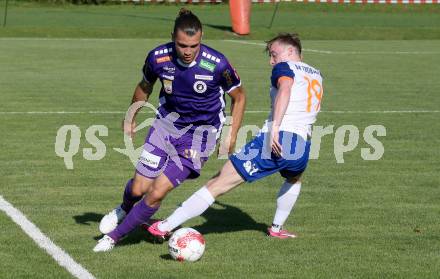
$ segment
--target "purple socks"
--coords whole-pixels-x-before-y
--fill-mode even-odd
[[[141,200],[142,196],[137,197],[132,195],[132,191],[133,179],[130,179],[127,183],[125,189],[123,197],[123,203],[121,204],[121,208],[128,214],[131,210],[133,208],[134,204],[140,200]]]
[[[156,208],[149,207],[144,201],[140,201],[142,202],[137,203],[130,212],[125,218],[123,222],[114,230],[108,234],[115,242],[119,241],[122,237],[130,232],[142,223],[147,222],[151,217],[159,208],[159,206]]]

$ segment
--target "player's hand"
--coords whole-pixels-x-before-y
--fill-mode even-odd
[[[127,135],[132,139],[134,138],[135,134],[136,122],[134,120],[130,123],[123,120],[122,122],[122,126],[123,132]]]
[[[277,157],[281,157],[282,155],[282,147],[280,143],[279,142],[279,127],[277,126],[273,126],[271,130],[271,135],[270,144],[272,151]]]

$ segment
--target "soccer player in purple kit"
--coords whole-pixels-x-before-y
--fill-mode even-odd
[[[165,239],[174,229],[190,219],[200,215],[204,212],[214,203],[215,199],[237,187],[245,182],[253,182],[278,172],[286,179],[281,186],[277,196],[275,213],[272,224],[266,232],[269,237],[284,239],[294,238],[298,236],[282,228],[291,212],[299,195],[301,187],[301,177],[307,166],[310,151],[312,127],[321,108],[321,102],[323,95],[323,79],[320,71],[302,61],[302,49],[301,42],[297,34],[289,33],[282,33],[267,42],[266,50],[269,54],[269,61],[272,67],[270,95],[271,99],[271,112],[259,134],[239,151],[231,155],[219,173],[186,200],[167,218],[163,221],[158,221],[149,226],[148,231],[158,239]]]
[[[202,166],[214,149],[225,119],[224,112],[225,103],[224,92],[231,96],[231,112],[233,121],[227,142],[229,143],[227,150],[232,153],[245,108],[245,96],[239,76],[223,54],[201,43],[202,33],[202,25],[198,18],[190,11],[182,8],[176,18],[171,42],[157,47],[148,53],[143,70],[143,79],[136,87],[131,104],[148,100],[157,79],[162,83],[159,99],[160,105],[156,119],[149,131],[133,178],[126,183],[122,204],[111,211],[101,219],[99,229],[104,234],[93,250],[97,252],[110,251],[120,239],[141,224],[148,221],[160,207],[161,202],[168,193],[187,179],[199,177]],[[124,132],[132,136],[134,135],[135,122],[124,120]]]

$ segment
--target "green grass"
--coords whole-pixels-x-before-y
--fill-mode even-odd
[[[1,278],[57,278],[71,278],[69,273],[61,267],[47,254],[43,251],[39,249],[35,243],[14,223],[2,212],[0,215],[0,223],[2,227],[2,232],[0,236],[1,249],[0,254],[1,263],[0,265],[2,272]]]
[[[356,125],[360,132],[359,146],[344,155],[345,164],[337,164],[334,153],[334,134],[323,137],[319,159],[310,161],[299,200],[285,227],[299,233],[300,238],[290,241],[278,241],[265,238],[264,231],[273,218],[275,197],[282,179],[276,175],[239,188],[224,197],[204,215],[186,223],[204,233],[207,243],[206,252],[201,261],[193,264],[182,264],[169,260],[166,245],[155,245],[145,240],[143,233],[136,230],[109,254],[94,254],[91,250],[99,236],[97,225],[103,214],[120,202],[123,186],[134,170],[128,158],[113,150],[124,146],[120,125],[123,113],[92,114],[88,111],[125,111],[129,102],[147,51],[168,38],[179,5],[133,5],[79,6],[14,2],[10,5],[8,25],[0,30],[0,194],[20,210],[50,238],[98,278],[437,278],[440,273],[439,235],[440,193],[440,127],[438,110],[440,86],[437,67],[440,63],[440,6],[366,5],[326,5],[282,4],[272,30],[267,29],[273,5],[254,5],[252,19],[252,34],[244,39],[255,39],[249,43],[260,43],[280,31],[297,31],[302,35],[305,61],[321,69],[325,77],[323,109],[316,124],[326,126]],[[226,54],[241,76],[248,95],[248,110],[267,110],[270,67],[262,46],[241,44],[222,40],[238,38],[230,33],[228,7],[224,5],[191,6],[205,24],[205,42]],[[69,278],[69,274],[31,240],[4,214],[0,212],[0,278]],[[224,161],[211,157],[199,179],[186,182],[167,197],[156,217],[163,218],[218,171]],[[78,125],[82,133],[80,149],[73,159],[75,170],[66,170],[63,159],[56,156],[54,146],[57,130],[64,125]],[[98,124],[108,126],[108,137],[100,137],[107,147],[105,159],[89,162],[82,157],[82,149],[92,147],[84,138],[87,127]],[[388,135],[379,138],[386,150],[380,161],[362,161],[361,149],[369,147],[361,135],[369,125],[384,125]],[[245,115],[244,123],[262,126],[266,113]],[[30,111],[58,111],[85,112],[80,114],[12,114],[4,112],[25,112]],[[334,111],[433,111],[422,113],[330,113]],[[135,138],[138,145],[142,143],[146,129]],[[156,104],[158,87],[151,100]],[[313,50],[324,50],[332,53],[318,53]]]
[[[299,33],[303,39],[322,40],[339,40],[344,39],[375,40],[440,39],[440,5],[350,5],[282,3],[271,29],[268,28],[274,9],[274,5],[253,5],[251,19],[251,34],[244,38],[266,40],[279,32],[294,31]],[[166,38],[170,36],[170,32],[176,15],[181,5],[110,5],[100,6],[68,5],[45,5],[18,1],[10,3],[7,28],[0,28],[0,37],[94,37],[117,38]],[[195,5],[190,7],[200,18],[205,25],[205,39],[237,39],[231,32],[229,9],[228,5]]]
[[[322,112],[316,125],[356,125],[361,133],[369,125],[378,124],[386,126],[388,136],[379,138],[386,150],[380,161],[363,161],[360,154],[361,149],[369,147],[361,136],[358,148],[344,155],[345,164],[337,164],[334,155],[334,135],[324,136],[319,159],[310,161],[300,198],[285,227],[299,232],[300,238],[292,241],[267,240],[263,232],[273,218],[275,195],[283,180],[276,175],[258,182],[243,186],[226,196],[203,216],[186,223],[204,233],[207,243],[206,253],[199,263],[181,264],[168,259],[166,245],[155,245],[145,240],[141,231],[134,232],[109,254],[95,254],[91,251],[99,235],[97,225],[102,215],[119,202],[124,183],[133,174],[133,167],[126,157],[114,151],[113,147],[123,147],[123,138],[119,128],[123,114],[0,114],[1,147],[0,160],[0,194],[22,211],[49,237],[98,278],[312,278],[321,277],[348,278],[394,277],[401,278],[436,278],[440,271],[439,237],[440,233],[439,216],[440,126],[437,113],[365,114],[360,113],[338,114]],[[147,50],[163,40],[76,40],[0,39],[0,112],[15,111],[125,111],[129,101]],[[325,77],[323,111],[438,110],[440,83],[435,69],[440,62],[440,41],[309,41],[304,42],[305,49],[340,51],[331,55],[305,51],[305,60],[323,71]],[[6,278],[28,277],[55,278],[68,277],[66,271],[59,267],[4,215],[0,214],[1,271],[8,270]],[[248,94],[248,110],[268,110],[269,65],[261,46],[210,40],[208,44],[223,51],[237,68]],[[74,170],[66,170],[62,159],[54,154],[55,133],[63,125],[78,125],[83,133],[80,152],[73,158]],[[220,168],[224,161],[211,158],[199,179],[187,182],[169,195],[156,217],[165,217]],[[82,158],[82,148],[91,146],[84,139],[85,130],[96,123],[109,127],[109,136],[101,138],[108,148],[105,158],[99,161],[87,161]],[[246,114],[245,124],[262,124],[266,114]],[[417,51],[421,54],[390,54],[394,51]],[[137,137],[138,145],[143,141],[144,129]],[[157,91],[152,99],[156,101]]]

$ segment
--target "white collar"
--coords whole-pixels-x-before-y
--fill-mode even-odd
[[[193,61],[189,64],[187,64],[183,62],[178,58],[177,57],[177,61],[179,65],[185,67],[189,68],[194,66],[198,63],[195,60]]]

